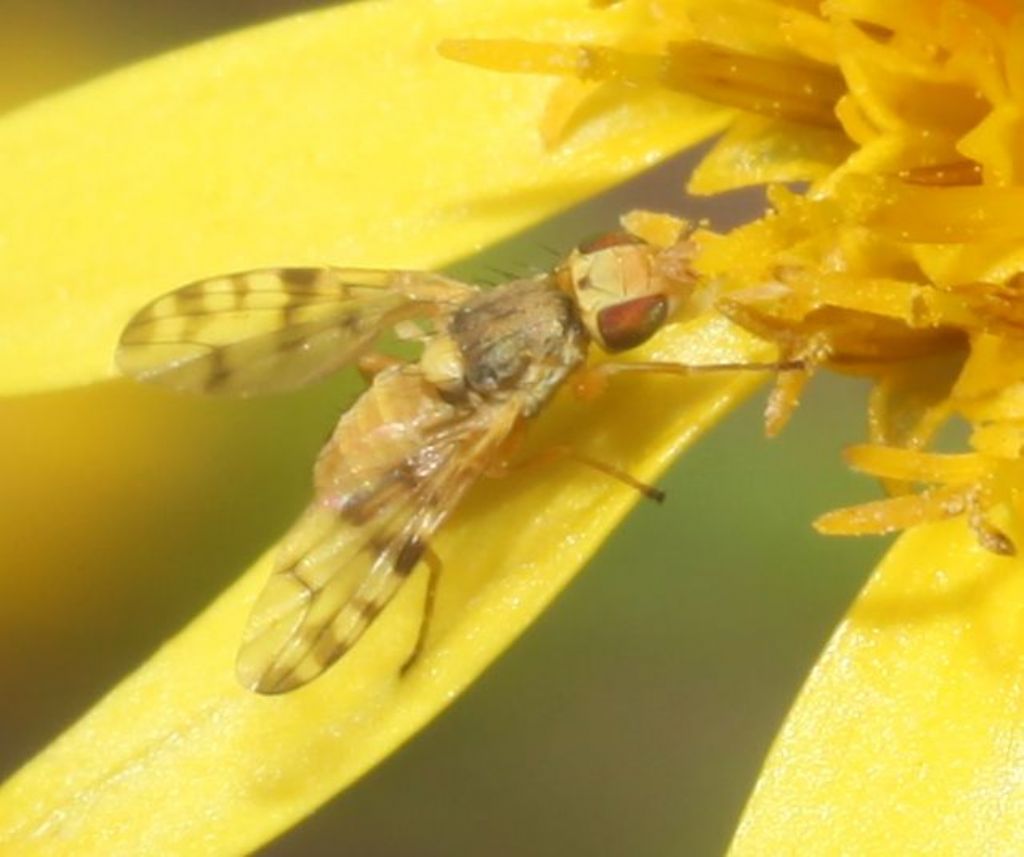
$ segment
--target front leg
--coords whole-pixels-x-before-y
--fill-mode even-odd
[[[688,364],[664,361],[644,361],[640,362],[608,361],[582,368],[573,377],[571,383],[574,394],[583,401],[590,401],[599,397],[605,391],[608,381],[612,376],[627,373],[666,374],[690,376],[723,372],[748,371],[781,372],[806,372],[808,368],[806,361],[798,359],[770,362],[733,362],[714,364]]]

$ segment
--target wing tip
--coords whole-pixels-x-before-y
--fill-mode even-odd
[[[259,668],[244,661],[243,655],[240,651],[236,666],[236,678],[243,688],[257,694],[267,696],[274,696],[286,693],[306,683],[297,679],[293,673],[282,673],[278,671]]]

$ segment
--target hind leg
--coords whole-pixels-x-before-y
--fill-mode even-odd
[[[404,675],[412,668],[422,652],[428,637],[436,599],[436,594],[441,572],[443,566],[439,557],[428,547],[423,555],[428,569],[428,576],[420,625],[416,641],[410,654],[400,667],[400,674]]]

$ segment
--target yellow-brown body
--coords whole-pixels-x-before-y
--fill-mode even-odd
[[[183,287],[140,310],[125,329],[117,359],[128,374],[176,389],[239,395],[293,389],[367,356],[380,335],[390,329],[423,344],[419,360],[387,366],[341,419],[315,464],[315,499],[284,540],[274,572],[254,606],[237,661],[239,679],[261,693],[282,693],[312,680],[352,647],[424,557],[432,568],[424,618],[414,655],[425,639],[438,565],[427,544],[480,475],[494,468],[516,426],[539,413],[568,377],[585,363],[592,342],[608,352],[632,348],[654,334],[666,320],[672,299],[690,286],[684,243],[659,248],[628,234],[615,234],[574,252],[551,273],[483,289],[436,274],[358,269],[267,269],[213,278]]]

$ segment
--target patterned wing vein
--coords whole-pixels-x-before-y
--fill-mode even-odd
[[[349,364],[372,346],[379,335],[402,320],[435,314],[446,304],[456,304],[473,292],[471,287],[438,275],[407,272],[325,268],[274,268],[197,281],[156,299],[133,317],[122,334],[116,358],[120,369],[134,378],[182,391],[244,395],[290,391],[328,375]]]
[[[514,425],[522,409],[518,402],[461,410],[441,401],[434,390],[408,368],[379,375],[373,387],[344,418],[322,457],[318,471],[329,470],[333,478],[319,478],[323,490],[285,539],[275,570],[255,605],[236,664],[242,684],[262,693],[281,693],[311,681],[350,649],[384,608],[421,559],[432,536],[485,468]],[[389,434],[386,421],[375,437],[364,426],[376,422],[397,400],[420,416],[403,413],[399,433],[413,426],[418,438]],[[344,443],[357,432],[375,449],[365,457],[371,464],[344,468],[346,457],[359,458],[362,451],[356,442]]]

